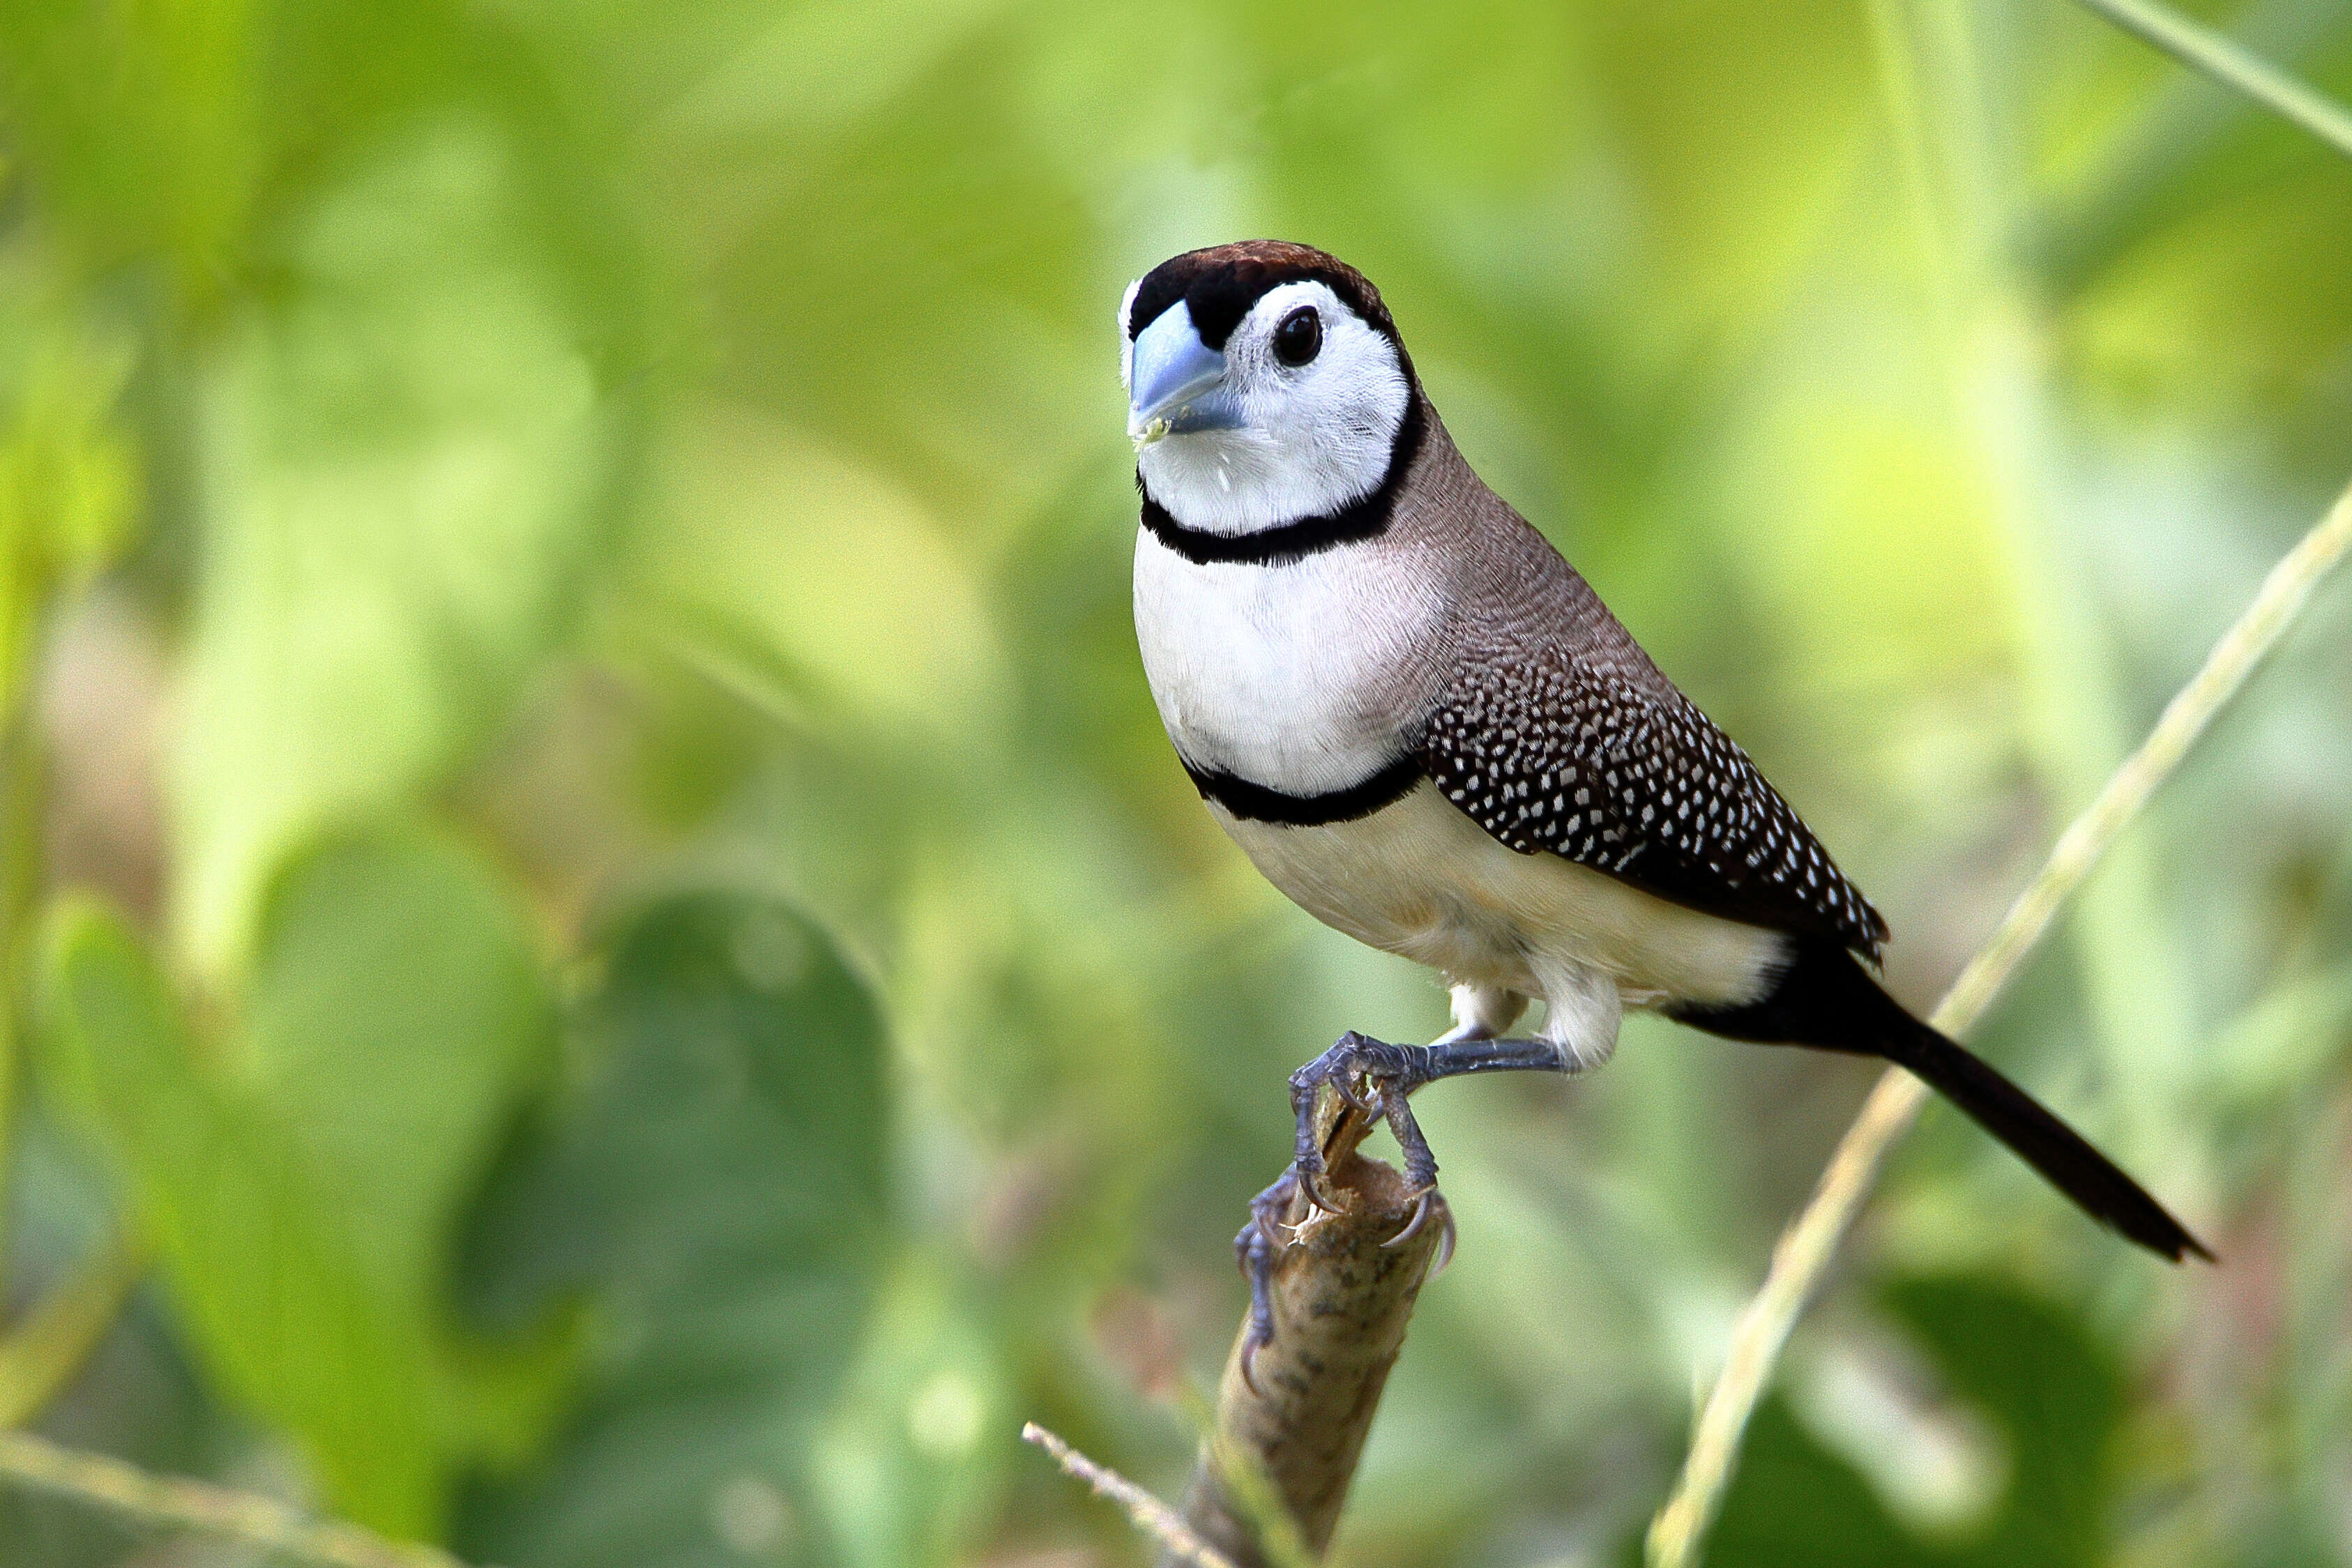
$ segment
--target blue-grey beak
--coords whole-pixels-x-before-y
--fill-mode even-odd
[[[1225,356],[1202,343],[1193,325],[1188,305],[1180,301],[1148,325],[1132,344],[1129,436],[1145,443],[1164,434],[1237,426],[1241,422],[1238,401],[1224,385]]]

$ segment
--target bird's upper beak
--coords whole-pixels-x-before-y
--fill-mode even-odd
[[[1224,355],[1202,342],[1186,303],[1181,301],[1159,316],[1133,340],[1129,434],[1141,444],[1171,434],[1238,426],[1241,421],[1238,401],[1224,383],[1227,366]]]

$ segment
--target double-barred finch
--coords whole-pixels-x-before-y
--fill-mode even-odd
[[[1278,889],[1330,926],[1439,970],[1452,987],[1454,1030],[1426,1048],[1348,1038],[1295,1079],[1302,1109],[1298,1176],[1314,1194],[1320,1164],[1302,1108],[1324,1080],[1388,1113],[1424,1187],[1436,1171],[1403,1103],[1406,1092],[1438,1077],[1497,1069],[1582,1070],[1612,1054],[1624,1009],[1654,1009],[1716,1035],[1878,1056],[1903,1065],[1948,1096],[2095,1218],[2170,1260],[2206,1249],[2129,1177],[2013,1084],[1892,1001],[1873,977],[1886,925],[1746,755],[1671,683],[1557,550],[1473,474],[1424,396],[1391,316],[1369,281],[1330,256],[1303,246],[1259,240],[1192,252],[1165,262],[1130,288],[1122,307],[1123,360],[1143,507],[1135,559],[1134,616],[1149,684],[1182,764],[1220,823]],[[1501,1039],[1533,998],[1548,1004],[1535,1040]]]

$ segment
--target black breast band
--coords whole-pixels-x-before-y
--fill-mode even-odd
[[[1194,564],[1239,563],[1275,566],[1290,564],[1339,545],[1371,538],[1384,531],[1391,521],[1395,498],[1422,444],[1424,423],[1418,392],[1410,393],[1381,482],[1364,495],[1334,511],[1245,534],[1227,535],[1190,528],[1177,521],[1149,492],[1139,467],[1136,484],[1142,497],[1141,524],[1163,544]]]
[[[1237,818],[1291,826],[1314,826],[1353,821],[1372,815],[1407,795],[1424,777],[1419,759],[1408,754],[1354,786],[1310,796],[1300,796],[1267,788],[1221,770],[1200,768],[1187,760],[1182,765],[1203,799],[1219,804]]]

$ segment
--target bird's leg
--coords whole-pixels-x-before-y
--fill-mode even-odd
[[[1437,1188],[1438,1165],[1412,1113],[1408,1097],[1415,1089],[1442,1079],[1497,1071],[1574,1071],[1574,1064],[1557,1045],[1543,1040],[1502,1040],[1445,1037],[1424,1047],[1405,1047],[1411,1064],[1406,1071],[1380,1081],[1375,1087],[1379,1103],[1405,1158],[1403,1175],[1417,1201],[1413,1216],[1388,1245],[1398,1245],[1417,1233],[1433,1209],[1445,1228],[1440,1251],[1439,1269],[1453,1252],[1453,1225]]]
[[[1298,1189],[1295,1166],[1251,1200],[1250,1218],[1234,1239],[1237,1263],[1250,1285],[1250,1308],[1248,1322],[1240,1353],[1240,1370],[1244,1382],[1254,1393],[1259,1392],[1254,1377],[1254,1360],[1259,1350],[1272,1342],[1275,1333],[1272,1277],[1275,1257],[1285,1241],[1286,1219]]]
[[[1308,1199],[1325,1208],[1338,1207],[1322,1188],[1326,1155],[1317,1136],[1315,1109],[1317,1091],[1328,1084],[1355,1113],[1385,1117],[1404,1155],[1404,1176],[1411,1189],[1425,1195],[1434,1190],[1439,1166],[1410,1110],[1407,1096],[1419,1087],[1443,1079],[1486,1071],[1571,1070],[1575,1064],[1557,1045],[1543,1040],[1496,1040],[1454,1033],[1425,1046],[1389,1044],[1349,1031],[1322,1055],[1293,1074],[1290,1081],[1297,1127],[1294,1171]],[[1404,1234],[1415,1230],[1424,1215],[1419,1210]]]
[[[1368,1120],[1384,1111],[1384,1097],[1376,1085],[1404,1077],[1414,1066],[1412,1055],[1423,1048],[1390,1044],[1349,1030],[1321,1055],[1295,1071],[1288,1080],[1296,1124],[1293,1172],[1308,1200],[1323,1209],[1337,1210],[1341,1207],[1321,1186],[1327,1171],[1326,1152],[1318,1134],[1317,1103],[1318,1092],[1328,1085],[1351,1112]]]
[[[1289,1079],[1297,1124],[1294,1164],[1251,1203],[1251,1218],[1235,1239],[1237,1262],[1251,1284],[1251,1314],[1242,1350],[1242,1375],[1255,1390],[1250,1370],[1256,1352],[1274,1338],[1272,1273],[1275,1258],[1291,1238],[1286,1216],[1301,1193],[1314,1207],[1337,1211],[1342,1205],[1322,1186],[1327,1171],[1327,1151],[1318,1128],[1317,1094],[1327,1084],[1354,1114],[1385,1119],[1403,1153],[1403,1176],[1417,1200],[1412,1216],[1388,1245],[1398,1245],[1417,1233],[1433,1214],[1444,1228],[1435,1267],[1442,1269],[1453,1251],[1453,1220],[1437,1188],[1438,1164],[1409,1106],[1411,1092],[1442,1079],[1499,1071],[1577,1071],[1580,1059],[1549,1040],[1485,1038],[1472,1022],[1426,1046],[1390,1044],[1350,1031]]]
[[[1383,1102],[1366,1092],[1372,1075],[1365,1067],[1394,1069],[1402,1063],[1399,1049],[1350,1031],[1322,1055],[1290,1076],[1291,1094],[1297,1126],[1294,1164],[1250,1203],[1250,1218],[1234,1239],[1237,1264],[1250,1284],[1251,1308],[1239,1357],[1243,1380],[1255,1392],[1255,1354],[1275,1337],[1272,1270],[1277,1255],[1297,1234],[1288,1217],[1302,1195],[1307,1204],[1306,1224],[1318,1209],[1336,1212],[1342,1207],[1319,1185],[1329,1162],[1318,1105],[1318,1091],[1328,1083],[1347,1109],[1329,1127],[1330,1147],[1338,1147],[1350,1118],[1368,1120],[1385,1110]],[[1419,1225],[1423,1210],[1418,1207],[1411,1225]]]

